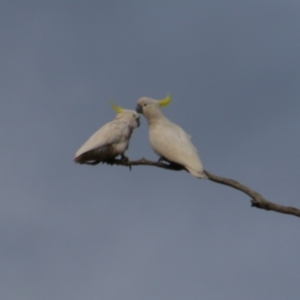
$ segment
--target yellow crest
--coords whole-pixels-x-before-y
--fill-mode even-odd
[[[163,99],[158,101],[159,102],[159,106],[162,107],[164,107],[168,105],[171,101],[171,95],[168,93],[166,97],[166,98]]]
[[[121,113],[123,110],[123,108],[114,104],[112,97],[110,100],[110,104],[113,110],[117,113]]]

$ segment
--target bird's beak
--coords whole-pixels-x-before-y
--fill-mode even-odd
[[[140,118],[138,118],[137,120],[136,118],[137,126],[138,128],[140,125]]]
[[[137,112],[141,114],[143,114],[143,109],[141,105],[137,104],[136,108],[136,112]]]

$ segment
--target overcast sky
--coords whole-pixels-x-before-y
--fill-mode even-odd
[[[118,1],[0,1],[0,92],[1,98],[0,121],[1,148],[0,251],[0,292],[2,300],[94,300],[98,299],[147,300],[169,299],[238,300],[298,300],[300,292],[300,220],[296,217],[250,208],[250,198],[235,190],[206,180],[199,180],[184,172],[176,172],[140,166],[130,171],[124,167],[102,165],[94,166],[77,165],[73,161],[74,154],[92,133],[115,116],[109,105],[110,98],[123,107],[135,109],[137,98],[144,96],[160,99],[171,93],[173,102],[162,113],[181,126],[190,134],[206,169],[215,174],[235,179],[259,192],[271,201],[300,208],[299,192],[300,146],[300,1],[277,1],[202,1],[190,0],[140,1],[136,0]],[[134,132],[127,155],[132,159],[146,158],[156,160],[148,141],[148,130],[146,120],[141,116],[141,127]]]

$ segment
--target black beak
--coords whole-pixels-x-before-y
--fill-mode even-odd
[[[140,118],[138,118],[137,120],[136,118],[137,126],[138,128],[140,125]]]
[[[143,109],[141,105],[137,104],[136,108],[136,112],[137,112],[141,114],[143,114]]]

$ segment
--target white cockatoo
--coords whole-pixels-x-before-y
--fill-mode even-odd
[[[166,98],[162,100],[156,100],[145,97],[138,99],[136,111],[144,115],[147,120],[149,128],[149,138],[151,146],[154,152],[159,155],[160,160],[164,160],[174,164],[174,163],[181,166],[185,169],[192,175],[198,178],[207,178],[203,168],[202,164],[198,155],[197,150],[191,141],[191,137],[180,127],[165,117],[161,112],[160,108],[168,105],[171,100],[171,96],[168,94]]]
[[[75,155],[74,161],[81,164],[86,164],[95,165],[101,162],[108,162],[116,157],[120,155],[122,160],[129,159],[124,154],[128,148],[131,135],[134,129],[140,126],[140,116],[136,111],[124,109],[114,104],[111,99],[110,103],[112,107],[117,113],[117,114],[114,120],[104,125],[87,140],[78,150]]]

